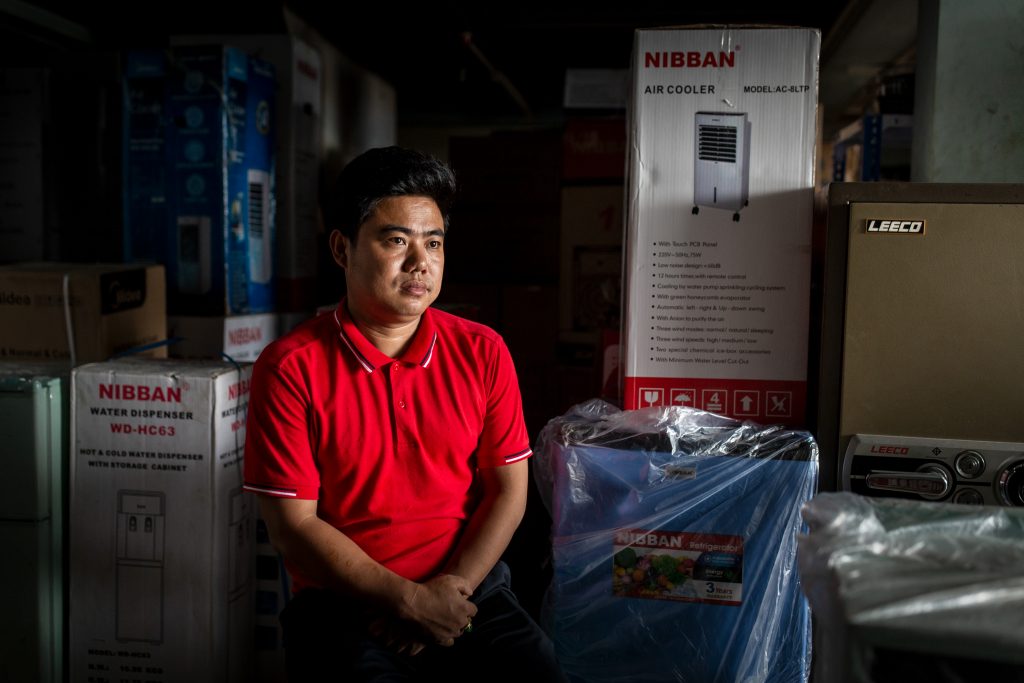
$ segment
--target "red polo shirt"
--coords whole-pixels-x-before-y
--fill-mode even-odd
[[[489,328],[430,308],[425,312],[408,350],[398,359],[389,358],[371,344],[355,326],[343,301],[336,311],[318,316],[268,346],[257,359],[252,378],[244,462],[245,490],[265,495],[318,500],[318,515],[347,535],[374,559],[406,578],[420,581],[439,571],[456,545],[460,533],[480,498],[474,483],[476,468],[500,466],[528,458],[532,453],[522,414],[521,399],[513,363],[501,337]],[[290,565],[296,591],[314,584]]]

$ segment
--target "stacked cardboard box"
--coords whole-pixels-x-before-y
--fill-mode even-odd
[[[170,312],[183,314],[226,315],[273,311],[275,215],[274,208],[274,67],[230,46],[177,47],[166,56],[163,52],[130,53],[126,58],[124,163],[126,169],[124,239],[125,261],[148,260],[166,264]]]
[[[721,27],[638,31],[635,38],[628,189],[624,362],[624,406],[630,408],[663,405],[684,405],[745,419],[801,426],[805,417],[812,215],[819,33],[811,29]]]
[[[205,45],[214,42],[223,42],[246,51],[250,55],[273,65],[277,83],[274,168],[275,172],[275,249],[276,309],[281,312],[311,313],[316,302],[317,250],[320,235],[318,194],[322,153],[325,75],[322,51],[315,43],[290,34],[239,34],[227,36],[172,36],[173,45]]]
[[[65,362],[69,367],[82,363],[103,360],[121,352],[158,343],[166,338],[166,320],[164,268],[158,265],[80,264],[41,262],[15,264],[0,267],[0,358],[11,360]],[[166,347],[156,347],[142,353],[149,356],[166,356]]]
[[[254,509],[249,495],[242,492],[242,462],[251,367],[213,362],[132,359],[79,366],[72,373],[72,438],[70,460],[70,591],[69,680],[220,681],[251,681],[253,628],[252,581]]]
[[[230,316],[171,316],[168,320],[169,333],[174,343],[170,346],[170,355],[176,358],[217,359],[224,357],[236,361],[255,361],[263,349],[279,335],[279,316],[272,314],[255,314]]]

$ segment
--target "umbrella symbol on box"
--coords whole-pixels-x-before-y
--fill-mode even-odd
[[[694,398],[694,390],[690,389],[673,389],[671,392],[671,404],[691,407],[695,405]]]

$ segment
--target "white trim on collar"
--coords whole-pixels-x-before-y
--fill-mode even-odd
[[[338,328],[338,332],[339,336],[352,353],[363,368],[368,374],[372,374],[375,368],[358,350],[345,334],[336,308],[333,315]]]

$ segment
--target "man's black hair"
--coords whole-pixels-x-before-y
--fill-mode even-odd
[[[446,231],[449,224],[449,212],[455,193],[455,180],[453,171],[442,161],[421,152],[396,146],[370,149],[348,163],[339,175],[325,204],[325,222],[328,230],[338,229],[350,241],[355,241],[359,226],[368,219],[380,201],[388,197],[403,196],[421,196],[433,198],[441,213]]]

